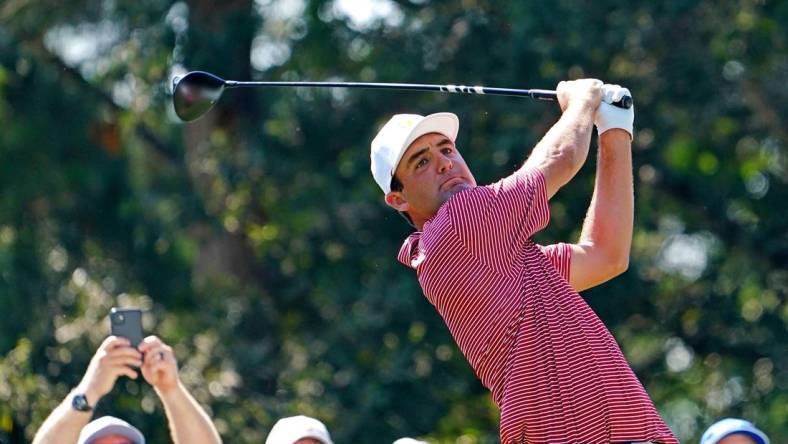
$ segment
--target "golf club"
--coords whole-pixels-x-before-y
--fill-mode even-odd
[[[497,95],[529,97],[535,99],[553,101],[557,100],[556,91],[551,90],[533,89],[527,90],[521,89],[495,88],[480,86],[448,85],[416,84],[385,83],[335,82],[318,82],[244,81],[225,80],[213,74],[202,71],[193,71],[181,76],[173,77],[173,98],[175,110],[180,119],[186,122],[194,121],[209,111],[220,98],[225,89],[245,87],[300,87],[384,89],[426,91],[457,93]],[[612,103],[619,108],[628,108],[632,107],[632,97],[625,96],[620,101]]]

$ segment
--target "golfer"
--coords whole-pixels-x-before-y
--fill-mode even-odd
[[[393,116],[382,128],[371,144],[371,165],[374,178],[384,193],[386,203],[406,216],[417,230],[404,241],[398,259],[414,270],[426,297],[437,309],[463,353],[501,410],[500,435],[502,443],[589,443],[678,442],[658,414],[645,391],[624,358],[614,338],[578,293],[612,278],[627,269],[633,222],[633,197],[631,145],[634,111],[608,105],[630,91],[615,85],[604,85],[598,80],[586,79],[559,83],[557,90],[562,116],[536,146],[522,168],[492,185],[478,186],[455,144],[459,123],[454,113],[439,113],[426,116],[403,114]],[[575,244],[536,245],[530,237],[548,224],[548,200],[575,175],[586,159],[594,123],[599,131],[599,153],[595,189],[579,241]]]

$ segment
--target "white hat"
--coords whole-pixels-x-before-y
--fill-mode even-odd
[[[758,429],[751,423],[745,420],[736,418],[726,418],[715,423],[705,431],[701,439],[700,444],[715,444],[723,438],[733,434],[742,434],[747,436],[753,440],[758,444],[769,444],[769,439],[762,431]]]
[[[439,133],[444,135],[454,142],[458,133],[459,119],[454,113],[442,112],[424,116],[413,114],[398,114],[393,116],[380,130],[371,144],[371,169],[373,177],[385,195],[390,192],[391,179],[403,155],[411,143],[418,138],[429,133]]]
[[[300,439],[307,438],[312,438],[320,441],[326,444],[333,444],[326,427],[320,420],[306,416],[301,415],[279,419],[271,430],[266,440],[266,444],[292,444]]]
[[[135,427],[125,421],[112,416],[105,416],[92,421],[82,428],[78,438],[77,444],[89,444],[93,441],[99,438],[111,435],[119,435],[127,438],[135,444],[145,444],[145,439],[141,432]]]
[[[392,443],[394,444],[430,444],[425,441],[417,440],[409,437],[405,437],[403,438],[397,439],[397,440]]]

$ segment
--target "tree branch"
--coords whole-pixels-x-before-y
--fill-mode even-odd
[[[29,41],[26,46],[42,60],[56,67],[67,79],[75,84],[92,96],[98,99],[116,113],[126,112],[127,110],[116,103],[108,93],[87,81],[77,69],[69,65],[55,54],[50,51],[43,45],[42,40]],[[134,126],[135,134],[152,147],[158,158],[172,164],[178,163],[180,158],[179,151],[163,140],[149,127],[143,122],[137,122]]]

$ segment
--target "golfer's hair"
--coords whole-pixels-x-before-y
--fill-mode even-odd
[[[393,191],[402,191],[403,189],[403,185],[395,175],[393,175],[390,184],[390,190]]]
[[[395,175],[393,175],[390,184],[390,191],[403,191],[403,185]],[[412,220],[409,215],[405,212],[399,212],[407,221],[412,227],[416,228]]]

